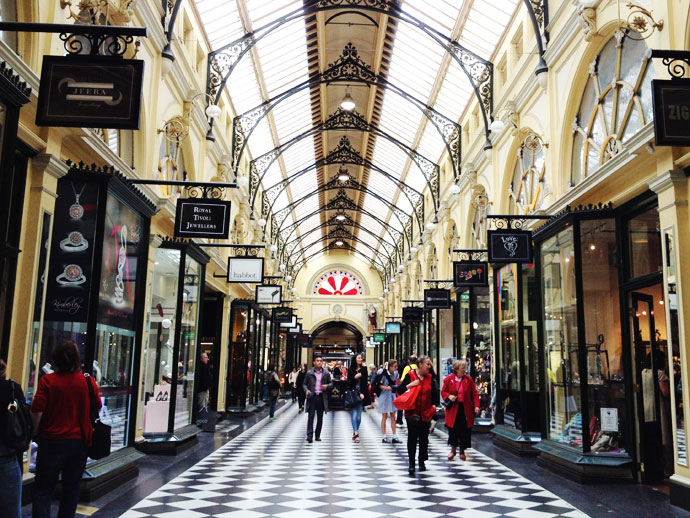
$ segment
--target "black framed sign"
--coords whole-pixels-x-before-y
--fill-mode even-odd
[[[388,334],[400,334],[401,330],[401,324],[398,322],[389,322],[385,324],[385,333]]]
[[[227,280],[228,283],[262,283],[264,275],[264,258],[256,257],[228,257]]]
[[[175,237],[186,238],[194,238],[192,237],[219,239],[227,239],[229,235],[231,202],[212,199],[178,199],[177,203],[174,233]]]
[[[296,326],[297,324],[297,319],[296,315],[293,314],[290,321],[285,322],[281,322],[280,325],[281,328],[291,328]]]
[[[406,323],[417,323],[422,321],[423,313],[423,308],[417,307],[408,307],[406,308],[402,308],[402,321]]]
[[[293,335],[301,335],[302,333],[302,323],[298,324],[294,327],[290,328],[287,329],[288,334]]]
[[[373,342],[380,343],[386,342],[385,341],[385,333],[374,333],[373,336]]]
[[[466,287],[488,287],[488,262],[466,261],[457,261],[453,263],[453,280],[454,286],[459,288]]]
[[[68,55],[70,56],[44,56],[43,60],[37,108],[36,124],[40,126],[77,127],[127,129],[138,130],[139,126],[144,61],[123,59],[118,57]]]
[[[286,307],[280,307],[276,308],[273,308],[272,313],[272,318],[273,322],[278,323],[287,323],[292,322],[292,308]]]
[[[307,334],[303,334],[303,333],[298,335],[296,339],[297,343],[298,344],[302,347],[304,347],[308,348],[312,346],[311,340],[309,335]]]
[[[533,255],[532,234],[528,231],[508,229],[488,230],[487,232],[488,258],[489,262],[502,263],[529,263],[533,261]]]
[[[656,80],[652,81],[652,89],[655,141],[657,146],[690,146],[690,79]]]
[[[450,298],[450,290],[434,288],[432,289],[424,289],[424,305],[425,309],[447,309],[451,307]]]
[[[256,287],[256,296],[255,300],[257,304],[280,304],[282,301],[282,286],[278,285],[260,285]]]

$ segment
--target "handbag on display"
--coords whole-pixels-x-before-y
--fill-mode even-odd
[[[361,404],[362,402],[359,391],[356,390],[356,389],[346,390],[344,397],[344,404],[346,408],[353,408]]]
[[[6,423],[3,435],[4,443],[10,448],[16,451],[23,452],[27,450],[31,442],[33,431],[33,423],[30,411],[30,407],[22,397],[21,401],[16,395],[15,390],[16,383],[12,380],[8,380],[10,396],[8,406],[6,412]]]
[[[95,460],[104,458],[110,455],[111,445],[111,426],[107,425],[100,420],[97,402],[91,382],[89,380],[90,377],[88,373],[84,374],[88,388],[90,400],[90,420],[93,426],[92,445],[87,448],[87,456]]]

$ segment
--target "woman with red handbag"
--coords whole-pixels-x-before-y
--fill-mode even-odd
[[[452,365],[452,373],[445,378],[441,391],[441,396],[444,400],[445,412],[445,422],[449,435],[448,444],[452,447],[447,459],[452,460],[455,456],[459,447],[461,460],[466,460],[465,450],[471,446],[471,432],[474,422],[474,416],[479,413],[479,396],[473,379],[466,372],[467,362],[463,360],[455,360]]]
[[[394,401],[395,407],[405,411],[405,417],[407,421],[408,433],[407,445],[409,462],[409,474],[415,474],[415,456],[418,440],[419,442],[419,471],[426,471],[425,462],[428,458],[428,438],[431,421],[436,411],[436,407],[439,403],[439,394],[438,385],[431,373],[431,361],[426,355],[418,357],[417,369],[408,371],[398,388],[398,393],[402,395]]]

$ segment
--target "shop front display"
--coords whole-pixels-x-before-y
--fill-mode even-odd
[[[539,375],[540,371],[538,329],[539,301],[535,263],[512,263],[494,268],[494,311],[495,335],[497,340],[496,359],[495,434],[498,443],[520,454],[538,454],[532,447],[541,440],[540,423]]]
[[[191,243],[166,240],[155,252],[150,298],[148,338],[143,353],[142,393],[140,400],[140,417],[144,440],[136,444],[138,449],[150,453],[174,453],[194,439],[198,430],[193,423],[196,410],[195,372],[200,354],[197,350],[199,338],[200,298],[204,284],[205,266],[210,259],[200,248]]]

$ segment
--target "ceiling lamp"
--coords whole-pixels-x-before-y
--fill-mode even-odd
[[[430,222],[428,223],[427,223],[425,227],[428,231],[432,231],[435,230],[436,226],[437,226],[436,223]]]
[[[348,171],[342,171],[341,169],[340,175],[339,173],[338,180],[341,182],[346,182],[350,180],[350,175],[346,172]]]
[[[418,248],[413,246],[413,247],[410,248],[410,252],[413,254],[415,254],[418,250]]]
[[[490,131],[493,133],[500,133],[505,129],[506,125],[501,119],[497,119],[493,121],[492,121],[490,125]]]
[[[342,109],[349,112],[354,110],[356,105],[354,100],[349,92],[349,90],[346,90],[346,94],[345,95],[341,101],[339,106]]]
[[[278,246],[276,244],[272,244],[270,247],[270,251],[272,252],[276,252],[278,250]]]
[[[286,269],[286,265],[284,264],[280,264],[279,266],[279,270],[281,271],[285,271]]]
[[[398,264],[398,270],[399,272],[403,272],[404,270],[404,265],[400,264],[399,266]]]
[[[249,179],[245,176],[241,176],[237,178],[237,183],[239,187],[247,187],[249,183]]]
[[[456,195],[460,193],[461,191],[461,187],[456,184],[452,184],[450,188],[450,193],[454,195]]]
[[[340,214],[336,216],[336,220],[341,221],[342,221],[346,220],[346,216],[342,214]]]
[[[340,240],[339,240],[335,242],[336,246],[343,246],[344,244],[344,242]]]
[[[261,218],[260,220],[259,218],[258,225],[262,228],[266,226],[267,220],[265,218]]]
[[[285,275],[285,280],[288,282],[292,280],[292,276],[291,275],[287,275],[286,277]]]

